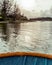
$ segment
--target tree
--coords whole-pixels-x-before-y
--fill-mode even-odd
[[[12,14],[13,20],[16,20],[20,18],[21,14],[20,10],[18,6],[17,4],[16,6],[16,2],[13,7],[13,11]]]
[[[21,15],[20,11],[17,5],[15,3],[14,8],[14,15],[15,19],[19,19],[19,18]]]
[[[7,14],[8,16],[11,6],[12,6],[9,0],[4,0],[2,6],[1,4],[2,8],[1,11],[1,15],[5,21],[7,18]]]

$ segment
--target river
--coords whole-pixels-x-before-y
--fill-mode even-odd
[[[9,30],[9,41],[7,41],[7,42],[6,41],[2,43],[2,40],[0,44],[5,44],[6,46],[5,46],[7,48],[7,50],[5,50],[5,52],[16,52],[16,51],[19,51],[22,52],[23,51],[23,52],[27,52],[30,51],[30,52],[39,52],[40,53],[52,54],[52,21],[36,21],[36,22],[34,21],[33,22],[28,22],[27,24],[25,21],[24,23],[21,23],[19,25],[18,24],[16,30],[17,30],[17,34],[15,33],[15,30],[13,26],[11,27],[12,24],[10,24],[8,25],[8,30]],[[2,39],[4,41],[4,39]],[[3,45],[2,47],[4,47]],[[4,48],[3,51],[4,51]],[[5,42],[6,42],[6,43]]]

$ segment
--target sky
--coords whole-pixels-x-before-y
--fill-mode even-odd
[[[13,5],[15,2],[19,7],[20,11],[21,9],[21,14],[24,14],[22,15],[29,17],[27,18],[37,17],[41,16],[40,17],[42,16],[46,16],[50,17],[48,16],[52,17],[52,10],[51,12],[52,8],[52,0],[9,0],[12,1]],[[1,1],[3,0],[0,0]]]
[[[46,16],[50,17],[48,16],[52,17],[52,10],[51,12],[52,8],[52,0],[14,0],[19,6],[20,9],[22,13],[23,14],[29,18],[41,16],[39,17],[43,16],[47,17]]]

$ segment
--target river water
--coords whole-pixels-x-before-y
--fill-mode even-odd
[[[16,29],[12,26],[11,28],[11,25],[14,25],[12,24],[8,24],[9,36],[9,40],[8,41],[4,41],[4,39],[0,38],[1,39],[0,42],[0,48],[2,48],[0,52],[14,52],[18,51],[23,52],[29,52],[27,51],[33,52],[37,52],[41,53],[52,54],[52,21],[35,21],[37,22],[34,21],[32,22],[27,22],[29,23],[23,22],[25,23],[19,23],[21,24],[17,25],[16,31],[14,30]],[[13,32],[15,32],[16,32],[17,31],[17,34]],[[2,43],[2,41],[3,41],[3,42]],[[1,46],[1,44],[2,44],[2,45]],[[5,48],[5,49],[4,50],[4,48]]]

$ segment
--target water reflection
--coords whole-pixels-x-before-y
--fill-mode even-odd
[[[16,23],[15,25],[10,23],[7,24],[7,31],[8,35],[7,33],[8,37],[8,41],[5,41],[2,37],[1,43],[0,44],[4,44],[6,45],[6,47],[3,45],[3,48],[2,46],[3,51],[2,52],[6,51],[3,49],[4,46],[7,50],[8,48],[7,52],[11,52],[15,51],[13,52],[18,51],[22,51],[20,52],[24,51],[27,52],[28,51],[35,52],[46,53],[50,53],[51,55],[52,51],[51,53],[52,47],[52,32],[51,34],[52,27],[51,29],[52,25],[52,22],[48,21],[43,21],[45,22],[40,21],[34,22],[35,21],[26,23],[25,22],[23,23]],[[1,27],[0,30],[3,30],[2,29]],[[3,31],[1,31],[0,32],[2,34],[1,32]],[[0,39],[1,39],[1,38],[0,37]],[[2,42],[3,41],[5,42]]]

